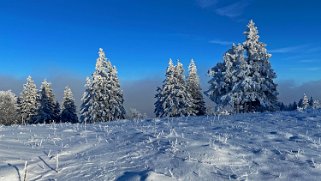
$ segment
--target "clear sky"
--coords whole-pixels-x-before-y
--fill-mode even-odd
[[[245,37],[243,33],[249,20],[253,19],[259,29],[261,40],[268,45],[268,51],[274,55],[271,59],[272,65],[278,76],[278,80],[294,80],[301,82],[321,79],[321,1],[315,0],[246,0],[240,1],[228,0],[108,0],[0,0],[0,74],[18,77],[24,77],[31,75],[45,78],[52,74],[66,73],[81,77],[89,76],[93,71],[97,55],[98,48],[103,48],[113,64],[117,66],[121,80],[139,79],[154,76],[162,77],[169,58],[175,59],[180,58],[186,67],[190,59],[194,57],[202,75],[207,73],[205,71],[221,60],[224,52],[231,47],[231,43],[243,42]]]

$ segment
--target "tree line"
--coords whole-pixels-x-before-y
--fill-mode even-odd
[[[74,123],[78,122],[78,118],[76,112],[76,108],[72,92],[70,88],[66,87],[64,91],[64,95],[63,99],[62,106],[60,106],[59,102],[55,100],[55,96],[52,89],[51,84],[45,80],[41,84],[40,90],[37,89],[36,85],[31,76],[29,76],[26,83],[23,85],[23,89],[19,97],[10,91],[0,91],[0,124],[6,124],[4,125],[15,124],[34,124],[39,123],[66,122],[70,122]]]
[[[246,39],[243,43],[233,44],[231,49],[226,52],[223,57],[223,61],[216,64],[208,73],[211,78],[209,82],[209,88],[205,93],[214,103],[217,111],[224,111],[230,113],[250,112],[259,111],[274,111],[279,110],[277,97],[278,95],[277,86],[274,82],[276,75],[269,61],[271,54],[267,53],[266,45],[259,41],[258,29],[252,20],[248,24],[245,33]],[[167,117],[195,115],[203,115],[205,112],[203,97],[197,80],[195,70],[193,76],[190,75],[186,83],[185,83],[182,66],[180,62],[175,67],[170,59],[166,73],[166,77],[162,86],[157,89],[155,108],[155,114],[159,117]]]
[[[304,98],[299,99],[299,101],[295,101],[292,103],[288,103],[290,104],[286,105],[283,103],[279,103],[280,112],[281,111],[292,111],[299,110],[297,111],[313,110],[317,110],[321,109],[321,105],[319,100],[316,100],[312,97],[308,98],[308,97],[305,93],[303,97]]]
[[[157,88],[155,98],[156,99],[154,112],[157,117],[199,116],[204,115],[209,111],[206,108],[203,94],[209,97],[214,103],[217,112],[223,110],[230,113],[252,112],[263,111],[274,111],[279,110],[282,106],[277,99],[278,94],[277,85],[274,81],[276,74],[272,68],[269,60],[272,56],[267,52],[266,45],[259,40],[258,29],[252,20],[248,23],[245,33],[245,42],[232,45],[231,49],[227,50],[223,57],[223,61],[218,63],[207,72],[211,78],[209,82],[209,89],[204,92],[202,91],[195,61],[191,60],[188,70],[188,75],[186,78],[183,65],[178,59],[176,66],[170,58],[165,75],[165,79],[162,86]],[[27,82],[24,86],[21,94],[18,98],[10,91],[4,91],[0,92],[0,124],[21,123],[80,122],[88,123],[110,121],[125,118],[126,112],[123,105],[124,101],[123,94],[118,78],[117,68],[113,66],[110,60],[106,58],[104,51],[100,47],[94,73],[86,79],[85,91],[81,100],[80,110],[78,119],[72,93],[70,88],[66,87],[64,94],[64,99],[61,107],[55,99],[50,83],[43,81],[38,91],[31,77],[28,77]]]

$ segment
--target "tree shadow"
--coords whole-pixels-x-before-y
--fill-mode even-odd
[[[51,166],[39,156],[37,157],[49,168],[53,171],[57,172],[58,174],[58,171],[56,169]]]
[[[148,175],[148,173],[151,171],[149,170],[144,170],[146,171],[132,172],[126,172],[121,176],[114,181],[123,181],[138,180],[143,181],[147,179]]]
[[[21,176],[19,170],[19,168],[15,165],[13,165],[9,163],[8,162],[8,166],[12,167],[16,170],[19,180],[21,181]]]

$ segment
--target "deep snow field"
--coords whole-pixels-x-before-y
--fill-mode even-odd
[[[321,113],[282,112],[284,113],[272,113],[242,114],[234,116],[177,118],[171,119],[155,119],[139,121],[131,121],[127,120],[107,123],[93,124],[64,124],[13,126],[0,126],[0,180],[12,181],[19,180],[97,180],[197,180],[321,180]]]

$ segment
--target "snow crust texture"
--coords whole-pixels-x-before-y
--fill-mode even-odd
[[[47,180],[114,180],[118,181],[127,180],[231,180],[319,180],[321,176],[321,113],[312,113],[284,112],[280,113],[241,114],[233,116],[209,117],[199,117],[159,119],[136,121],[126,120],[114,122],[90,124],[71,124],[67,123],[46,125],[26,125],[0,126],[0,180]]]

